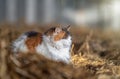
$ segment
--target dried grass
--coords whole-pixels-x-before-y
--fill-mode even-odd
[[[91,31],[89,30],[91,29],[83,29],[85,28],[74,30],[77,28],[72,28],[71,31],[73,38],[73,44],[71,50],[71,56],[72,54],[71,60],[71,64],[66,64],[61,62],[57,62],[44,58],[44,57],[37,54],[22,54],[21,57],[14,57],[10,49],[10,45],[14,39],[15,39],[22,33],[26,31],[32,30],[41,31],[45,31],[40,29],[45,29],[47,28],[33,27],[15,27],[14,25],[6,24],[2,24],[0,28],[0,79],[120,79],[120,45],[119,41],[120,37],[116,35],[113,35],[116,33],[108,31],[105,32],[101,30],[95,29]],[[29,26],[27,25],[21,25],[24,26]],[[9,27],[14,26],[11,28]]]

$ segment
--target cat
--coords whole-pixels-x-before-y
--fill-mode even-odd
[[[38,32],[32,31],[27,32],[23,34],[14,41],[13,40],[12,47],[12,51],[17,54],[20,53],[28,53],[32,52],[31,53],[35,52],[42,55],[47,58],[50,59],[57,61],[65,62],[66,63],[70,63],[70,58],[71,56],[70,51],[72,42],[72,38],[70,32],[69,33],[70,26],[70,25],[64,28],[60,27],[53,27],[49,29],[45,32],[43,34]]]

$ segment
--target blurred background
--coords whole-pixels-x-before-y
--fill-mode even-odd
[[[0,0],[0,23],[6,22],[11,23],[15,23],[20,21],[24,21],[26,23],[31,25],[32,24],[48,24],[53,23],[66,24],[70,24],[81,27],[98,27],[107,28],[111,28],[115,30],[120,30],[120,0]]]

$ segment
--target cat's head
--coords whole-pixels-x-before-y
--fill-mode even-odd
[[[69,28],[70,30],[70,24],[69,26],[62,28],[64,27],[53,27],[47,30],[44,34],[47,36],[53,37],[54,41],[58,41],[62,39],[67,39],[70,35]]]

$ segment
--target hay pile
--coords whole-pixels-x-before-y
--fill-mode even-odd
[[[15,39],[22,33],[26,31],[32,30],[39,31],[43,32],[46,28],[34,27],[25,27],[28,25],[20,25],[23,27],[15,27],[14,25],[6,24],[2,24],[0,28],[0,79],[120,79],[120,44],[119,42],[120,38],[119,36],[115,36],[113,32],[106,31],[106,32],[99,30],[96,29],[92,31],[89,30],[91,29],[83,29],[85,28],[80,29],[76,28],[72,28],[71,31],[73,39],[73,43],[71,51],[72,56],[71,59],[71,64],[66,64],[61,62],[57,62],[44,58],[44,57],[37,54],[22,54],[22,56],[17,58],[12,54],[10,47],[11,42]],[[11,28],[9,27],[14,26]]]

